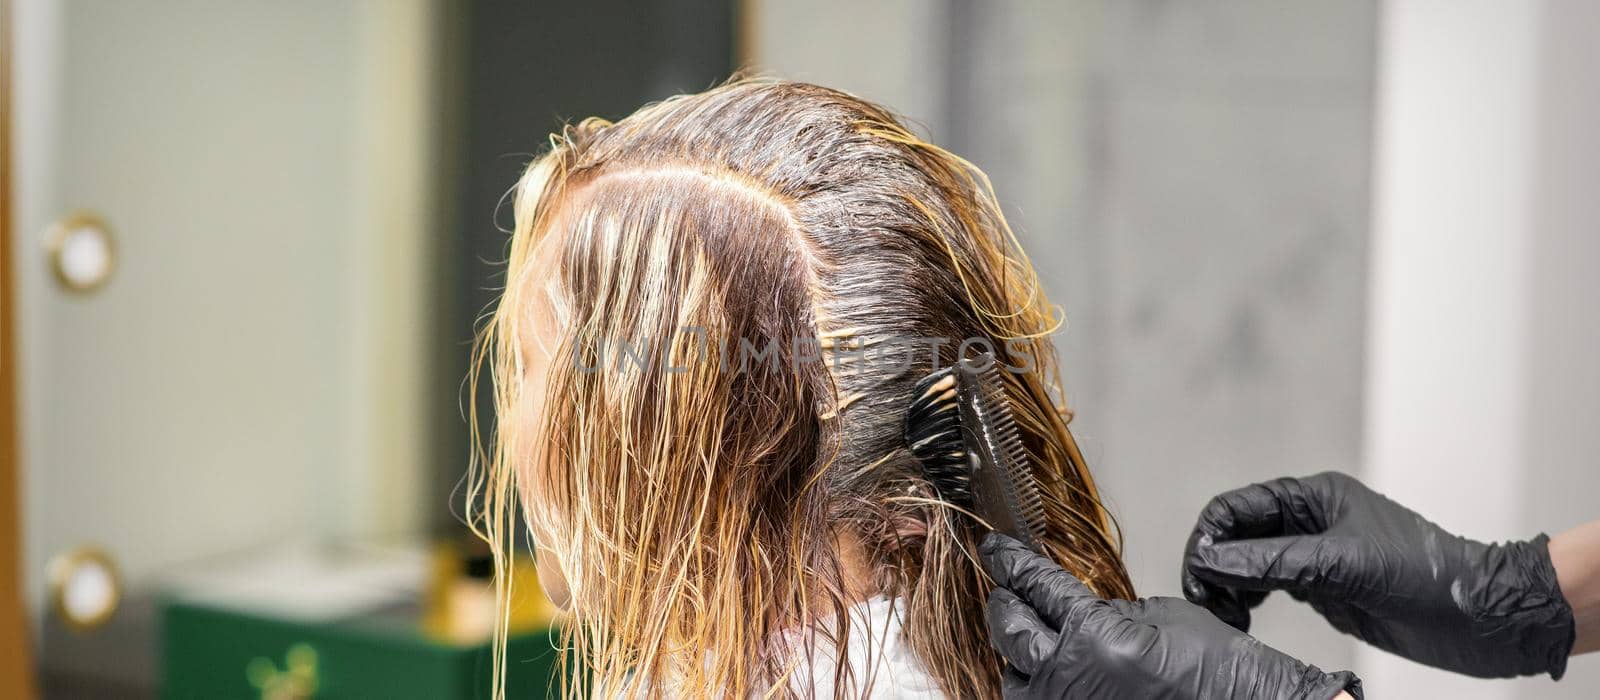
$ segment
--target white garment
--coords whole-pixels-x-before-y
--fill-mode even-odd
[[[946,698],[902,636],[903,610],[899,600],[876,596],[850,608],[848,612],[849,628],[846,644],[846,662],[851,672],[847,696],[875,700],[942,700]],[[817,636],[808,664],[802,646],[797,646],[795,653],[802,663],[791,678],[790,686],[802,698],[832,699],[839,654],[824,636]],[[801,634],[791,636],[791,643],[801,645]]]
[[[844,697],[866,700],[945,700],[945,696],[902,637],[903,610],[899,600],[875,596],[848,609],[849,630],[846,645],[847,663],[851,672]],[[784,636],[799,664],[790,677],[789,687],[801,698],[831,700],[834,696],[838,654],[826,635],[810,635],[799,632],[788,632]],[[808,657],[805,647],[806,636],[812,636],[814,647]],[[597,697],[622,698],[618,694],[599,691]],[[683,697],[682,693],[669,693],[667,697]],[[647,687],[640,697],[652,695]]]

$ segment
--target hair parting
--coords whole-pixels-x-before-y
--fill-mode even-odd
[[[498,422],[486,433],[469,399],[474,441],[469,522],[494,548],[498,616],[495,666],[503,670],[511,587],[509,558],[519,526],[552,559],[570,594],[560,689],[567,696],[804,696],[830,686],[835,697],[859,697],[877,680],[844,664],[814,664],[819,655],[844,658],[853,607],[873,594],[899,599],[905,643],[950,697],[998,697],[1001,663],[989,649],[982,609],[990,584],[973,556],[977,536],[958,508],[939,499],[904,443],[900,422],[920,374],[958,359],[955,345],[922,347],[909,367],[888,367],[847,354],[897,338],[983,338],[1008,364],[1033,359],[1030,372],[1001,373],[1046,507],[1045,549],[1104,597],[1132,597],[1117,532],[1067,425],[1051,336],[1063,324],[1001,212],[988,178],[971,163],[917,137],[886,110],[841,92],[791,81],[743,80],[647,106],[615,123],[592,118],[562,129],[518,184],[505,290],[475,349],[470,392],[487,377]],[[812,343],[824,361],[730,371],[706,347],[745,341],[763,348]],[[635,347],[647,362],[607,362],[607,348]],[[504,696],[502,673],[495,674],[495,698]],[[675,331],[699,328],[704,343]]]

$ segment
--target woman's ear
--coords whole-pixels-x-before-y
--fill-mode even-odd
[[[927,537],[929,529],[928,524],[921,519],[907,516],[901,516],[893,519],[892,524],[894,534],[901,539],[923,539]]]

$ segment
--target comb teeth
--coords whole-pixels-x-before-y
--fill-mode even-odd
[[[1038,552],[1044,534],[1045,510],[1021,431],[1013,415],[1005,381],[992,356],[981,355],[926,376],[915,385],[912,403],[907,412],[905,435],[910,450],[922,463],[924,474],[944,501],[972,511],[997,530],[1010,534]]]
[[[1045,516],[1043,500],[1036,483],[1029,456],[1013,413],[1003,378],[991,356],[987,367],[980,370],[973,367],[966,368],[978,389],[975,398],[988,429],[977,431],[982,439],[989,443],[988,448],[996,464],[1005,498],[1026,544],[1038,548],[1037,543],[1043,541]]]

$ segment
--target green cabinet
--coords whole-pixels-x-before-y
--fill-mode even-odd
[[[490,698],[491,656],[489,644],[464,645],[433,640],[420,632],[416,614],[402,610],[376,613],[334,622],[305,623],[260,616],[246,612],[174,600],[164,605],[163,696],[166,700],[287,700],[306,697],[322,700],[473,700]],[[555,671],[560,630],[551,628],[513,635],[508,644],[507,697],[516,700],[560,695]]]

